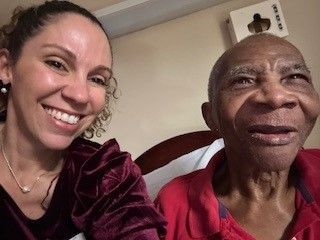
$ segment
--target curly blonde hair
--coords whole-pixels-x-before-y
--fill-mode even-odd
[[[74,13],[79,14],[89,19],[103,30],[108,40],[109,38],[107,33],[97,18],[87,10],[73,3],[67,1],[51,0],[39,5],[30,7],[25,9],[18,7],[14,10],[9,23],[4,25],[0,29],[0,48],[8,50],[13,64],[15,64],[20,55],[25,42],[36,35],[48,24],[56,17],[65,13]],[[111,75],[109,81],[105,84],[106,92],[105,107],[87,130],[83,133],[83,137],[87,138],[91,138],[95,136],[100,137],[102,133],[106,131],[104,127],[108,124],[111,118],[111,108],[110,104],[112,100],[117,99],[116,93],[117,91],[117,80]],[[0,112],[5,112],[6,110],[8,94],[0,94]]]

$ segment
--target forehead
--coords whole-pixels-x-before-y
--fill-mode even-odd
[[[111,63],[111,52],[108,40],[104,32],[98,25],[82,15],[74,13],[65,13],[55,16],[45,24],[37,34],[29,39],[24,45],[23,50],[29,49],[39,49],[42,45],[49,44],[57,44],[67,49],[76,55],[79,59],[88,58],[95,59],[98,61],[106,61]]]
[[[225,65],[228,69],[243,65],[251,66],[258,66],[262,67],[268,65],[270,68],[284,65],[300,63],[304,63],[303,57],[299,50],[292,45],[286,41],[281,39],[275,38],[266,37],[264,38],[253,38],[243,42],[241,42],[229,51],[225,58]]]

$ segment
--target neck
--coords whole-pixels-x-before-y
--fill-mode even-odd
[[[257,239],[281,239],[286,237],[286,232],[289,228],[295,213],[295,193],[293,168],[291,168],[289,163],[287,168],[282,166],[277,170],[275,165],[272,170],[263,167],[266,165],[259,166],[259,163],[245,157],[240,158],[232,157],[226,151],[227,157],[227,164],[217,170],[214,176],[213,182],[216,195],[219,200],[228,210],[236,221],[248,232]],[[268,161],[268,159],[258,159],[262,161]],[[273,230],[270,232],[270,225]]]
[[[235,159],[227,155],[227,165],[215,174],[214,184],[214,188],[218,196],[226,197],[227,196],[231,197],[244,198],[248,201],[268,201],[274,199],[282,199],[287,198],[288,192],[292,192],[294,179],[292,179],[290,172],[290,166],[286,169],[272,170],[260,168],[257,166],[252,166],[252,164],[247,162],[242,159]]]
[[[276,171],[272,171],[258,170],[246,172],[242,171],[237,172],[232,170],[230,165],[229,173],[230,179],[230,187],[241,195],[253,200],[269,200],[275,198],[280,198],[287,194],[288,189],[290,189],[289,176],[289,170]]]
[[[48,172],[53,171],[60,166],[60,160],[62,156],[62,152],[60,151],[51,150],[41,146],[41,144],[31,141],[22,134],[15,134],[15,131],[10,131],[10,127],[4,125],[1,138],[2,147],[7,159],[14,170],[18,172],[27,172],[31,174],[36,173],[42,170]]]

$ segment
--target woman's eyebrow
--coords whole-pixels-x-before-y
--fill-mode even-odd
[[[43,43],[42,48],[54,48],[59,50],[65,53],[70,58],[73,60],[77,59],[76,58],[76,55],[72,52],[66,48],[57,44],[53,43],[47,43],[49,44],[44,44]]]
[[[99,66],[94,67],[92,71],[90,72],[94,72],[103,71],[108,72],[110,75],[111,78],[113,76],[113,72],[112,69],[106,66],[102,65],[97,65]]]
[[[70,59],[75,60],[76,60],[76,55],[72,52],[66,48],[57,44],[53,43],[51,44],[45,44],[41,46],[44,48],[54,48],[59,50],[66,54]],[[95,67],[94,68],[92,71],[105,71],[109,72],[110,76],[110,78],[113,74],[112,69],[108,67],[103,65],[99,65]]]

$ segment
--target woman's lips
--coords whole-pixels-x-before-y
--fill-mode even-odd
[[[260,142],[267,145],[286,145],[292,142],[296,137],[297,133],[297,129],[291,126],[283,125],[273,126],[275,125],[267,125],[263,124],[265,125],[253,125],[249,127],[248,131],[250,135],[256,142]]]

